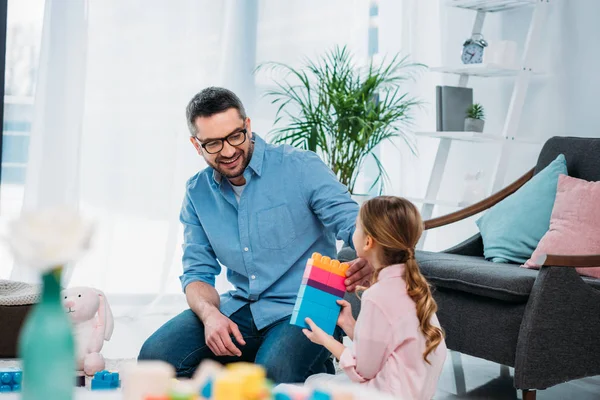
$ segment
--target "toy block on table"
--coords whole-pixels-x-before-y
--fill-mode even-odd
[[[8,369],[0,370],[0,393],[14,392],[18,392],[21,390],[22,374],[22,370],[15,368],[10,368]]]
[[[308,328],[305,322],[305,318],[309,317],[322,329],[329,334],[333,334],[340,310],[337,300],[342,299],[345,292],[344,278],[349,265],[320,255],[319,253],[314,253],[307,263],[290,323],[304,328]]]
[[[96,373],[91,381],[91,390],[107,390],[116,389],[120,387],[119,373],[112,373],[106,370],[104,370]]]
[[[266,371],[263,367],[250,363],[239,362],[227,365],[224,371],[216,376],[212,386],[211,400],[262,400],[270,399],[270,391],[266,377]],[[203,387],[202,393],[203,397],[207,394]]]

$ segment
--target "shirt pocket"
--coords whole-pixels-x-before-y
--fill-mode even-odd
[[[257,221],[259,238],[261,247],[268,249],[282,249],[288,246],[296,237],[296,232],[291,214],[287,206],[283,204],[268,209],[262,210],[257,213]]]

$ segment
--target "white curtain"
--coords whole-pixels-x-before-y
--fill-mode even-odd
[[[442,44],[441,17],[441,0],[381,0],[379,5],[381,18],[379,24],[380,57],[390,57],[398,53],[409,57],[411,62],[425,64],[428,68],[441,65]],[[436,146],[426,141],[419,141],[414,136],[412,140],[417,154],[413,155],[409,147],[400,139],[394,139],[394,145],[386,144],[381,146],[381,159],[390,177],[390,184],[387,190],[388,194],[417,197],[424,192],[427,182],[427,170],[430,166],[435,155]],[[414,83],[407,84],[406,91],[423,102],[422,108],[415,108],[413,126],[408,133],[412,134],[414,130],[435,131],[435,86],[440,83],[440,77],[430,73],[424,68]]]
[[[182,232],[178,217],[186,180],[205,165],[189,143],[184,109],[189,99],[202,88],[212,85],[225,86],[237,92],[246,105],[256,131],[265,135],[271,128],[275,111],[261,95],[269,83],[253,75],[254,66],[263,61],[283,61],[297,66],[305,56],[313,57],[337,44],[346,44],[361,58],[366,52],[369,2],[365,0],[304,1],[246,0],[211,1],[207,0],[92,0],[72,2],[47,0],[46,5],[34,125],[32,133],[24,207],[30,209],[60,203],[78,207],[84,215],[96,221],[97,227],[93,248],[73,269],[70,284],[92,286],[113,294],[181,293],[179,282]],[[11,278],[32,281],[18,265],[14,267]],[[223,275],[218,280],[218,289],[225,290],[228,286]]]

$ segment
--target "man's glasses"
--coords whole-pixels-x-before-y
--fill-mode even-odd
[[[242,145],[246,140],[247,129],[243,128],[234,132],[223,138],[219,139],[214,139],[203,143],[196,137],[195,137],[205,151],[210,154],[214,154],[218,153],[223,150],[225,140],[232,146],[236,147]]]

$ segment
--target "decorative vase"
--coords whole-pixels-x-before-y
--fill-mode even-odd
[[[19,343],[19,354],[22,359],[23,380],[22,391],[22,400],[71,400],[73,396],[76,369],[74,339],[71,323],[61,303],[61,280],[62,268],[57,268],[43,273],[43,289],[40,301],[29,314],[21,332]]]
[[[464,128],[466,132],[475,132],[482,133],[484,129],[484,120],[470,118],[466,118]]]

